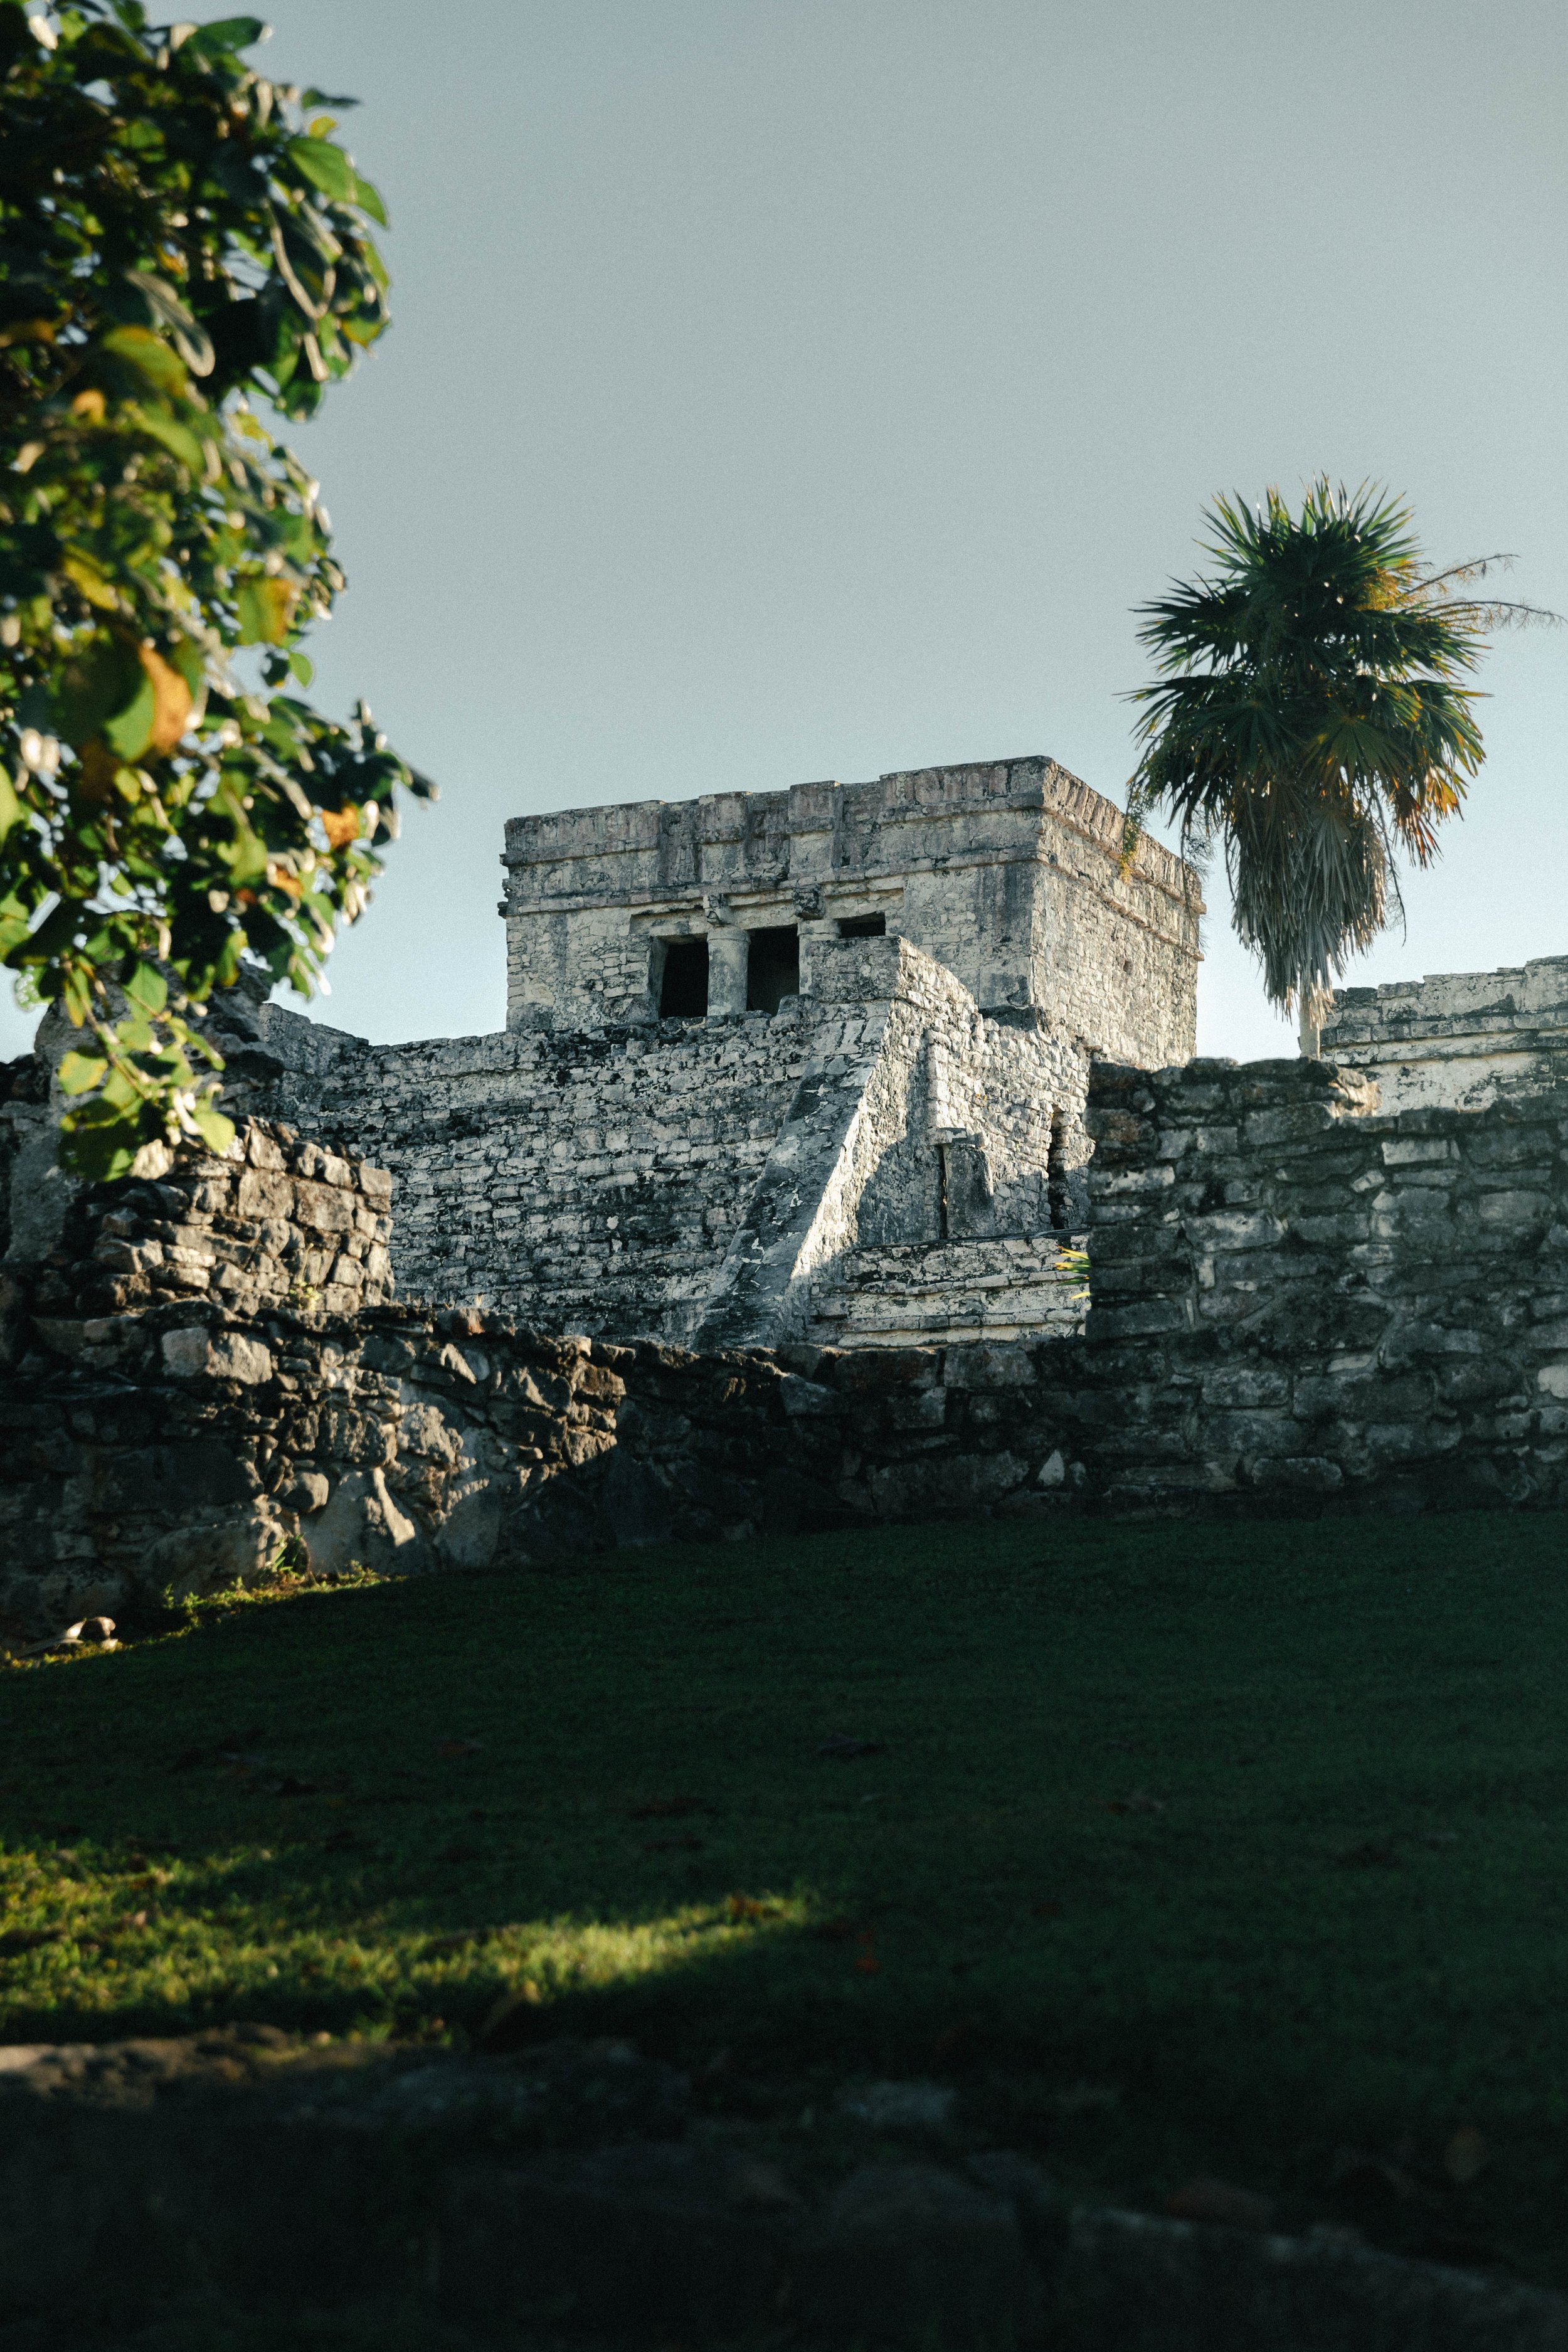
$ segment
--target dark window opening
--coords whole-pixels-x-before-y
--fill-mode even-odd
[[[876,938],[886,936],[886,915],[879,912],[840,919],[837,924],[840,939]]]
[[[706,938],[672,940],[667,944],[661,983],[659,1010],[661,1018],[687,1018],[705,1016],[709,1005],[709,946]]]
[[[772,1015],[777,1012],[784,997],[799,993],[800,977],[799,934],[794,925],[760,929],[750,931],[747,983],[747,1009]]]
[[[1052,1114],[1047,1160],[1047,1206],[1051,1230],[1060,1233],[1068,1229],[1069,1203],[1063,1113],[1058,1108]]]

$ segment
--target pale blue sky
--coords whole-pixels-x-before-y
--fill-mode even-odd
[[[350,144],[390,204],[395,330],[299,445],[323,482],[351,590],[315,645],[321,699],[340,713],[363,690],[396,742],[443,784],[439,807],[412,813],[370,914],[337,950],[325,1018],[379,1039],[496,1028],[504,1018],[499,855],[507,815],[1043,750],[1118,798],[1131,763],[1125,690],[1144,676],[1130,607],[1194,565],[1201,508],[1216,491],[1373,476],[1407,493],[1435,556],[1518,549],[1520,593],[1568,609],[1564,259],[1568,253],[1568,9],[1547,0],[278,0],[266,69],[361,96]],[[1389,936],[1354,977],[1383,980],[1568,951],[1568,635],[1505,641],[1486,676],[1489,762],[1438,870],[1407,882],[1408,937]],[[1289,1051],[1215,891],[1200,992],[1205,1051]]]

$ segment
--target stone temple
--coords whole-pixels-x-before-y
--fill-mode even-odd
[[[402,1296],[480,1303],[544,1330],[667,1339],[706,1349],[807,1339],[857,1346],[1028,1336],[1071,1325],[1079,1312],[1057,1265],[1061,1244],[1085,1223],[1086,1094],[1091,1058],[1155,1068],[1193,1054],[1200,899],[1194,872],[1147,836],[1123,870],[1121,812],[1047,758],[1037,756],[668,803],[649,802],[514,820],[505,829],[508,1026],[492,1035],[377,1047],[268,1004],[229,999],[221,1021],[237,1106],[377,1160],[396,1181],[395,1278]]]

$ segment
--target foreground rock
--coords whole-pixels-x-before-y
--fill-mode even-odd
[[[623,2342],[721,2343],[745,2334],[774,2344],[1079,2347],[1079,2352],[1568,2352],[1568,2299],[1379,2254],[1340,2235],[1284,2238],[1107,2210],[1068,2210],[1037,2166],[1003,2150],[932,2162],[873,2160],[826,2184],[795,2179],[755,2130],[694,2118],[682,2075],[619,2044],[551,2043],[516,2060],[302,2044],[263,2027],[181,2040],[0,2050],[0,2309],[50,2329],[139,2326],[161,2306],[200,2293],[275,2314],[342,2310],[371,2298],[507,2343],[533,2326]]]

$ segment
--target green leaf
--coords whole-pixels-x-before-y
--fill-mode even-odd
[[[126,403],[124,414],[195,474],[202,474],[205,467],[203,445],[196,436],[164,412],[138,404]]]
[[[167,984],[163,976],[155,968],[140,962],[123,984],[125,994],[145,1009],[148,1013],[156,1016],[163,1012],[168,999]]]
[[[261,42],[266,37],[268,28],[262,20],[253,16],[238,16],[202,25],[189,37],[184,46],[189,52],[206,57],[240,50]]]
[[[295,677],[301,686],[308,688],[313,681],[314,668],[312,662],[300,649],[295,648],[289,656],[289,667]],[[3,838],[3,827],[0,827],[0,838]]]
[[[142,1115],[139,1106],[128,1112],[99,1098],[79,1110],[68,1112],[62,1120],[61,1162],[70,1172],[92,1181],[114,1181],[128,1174],[142,1141]]]
[[[89,1091],[101,1082],[109,1067],[108,1060],[100,1055],[85,1055],[73,1051],[66,1054],[59,1066],[57,1075],[61,1090],[71,1097]]]
[[[353,203],[357,201],[358,176],[346,153],[332,142],[298,135],[289,141],[284,151],[309,182],[336,202]]]
[[[204,376],[212,372],[215,352],[205,333],[171,285],[154,273],[138,270],[126,270],[125,279],[139,292],[159,320],[169,329],[180,356],[194,375]]]
[[[149,702],[148,732],[151,727],[151,688],[135,651],[105,631],[96,635],[65,668],[53,698],[51,716],[54,731],[79,751],[90,740],[103,734],[107,726],[145,692]]]
[[[186,391],[186,373],[184,362],[160,337],[142,326],[117,326],[103,336],[100,347],[142,377],[144,381],[159,391],[179,393]]]
[[[156,704],[153,681],[139,667],[142,686],[123,709],[104,722],[101,731],[104,739],[123,761],[134,761],[145,751],[152,739],[156,712]]]
[[[234,1123],[217,1110],[211,1095],[200,1097],[192,1108],[191,1116],[199,1131],[213,1151],[219,1156],[226,1154],[235,1137]]]
[[[4,767],[0,765],[0,844],[24,814],[23,804],[15,789],[9,774]],[[307,676],[303,682],[309,684],[309,667],[307,664]]]
[[[356,173],[354,176],[354,202],[384,228],[389,226],[388,217],[381,194],[371,182]]]

